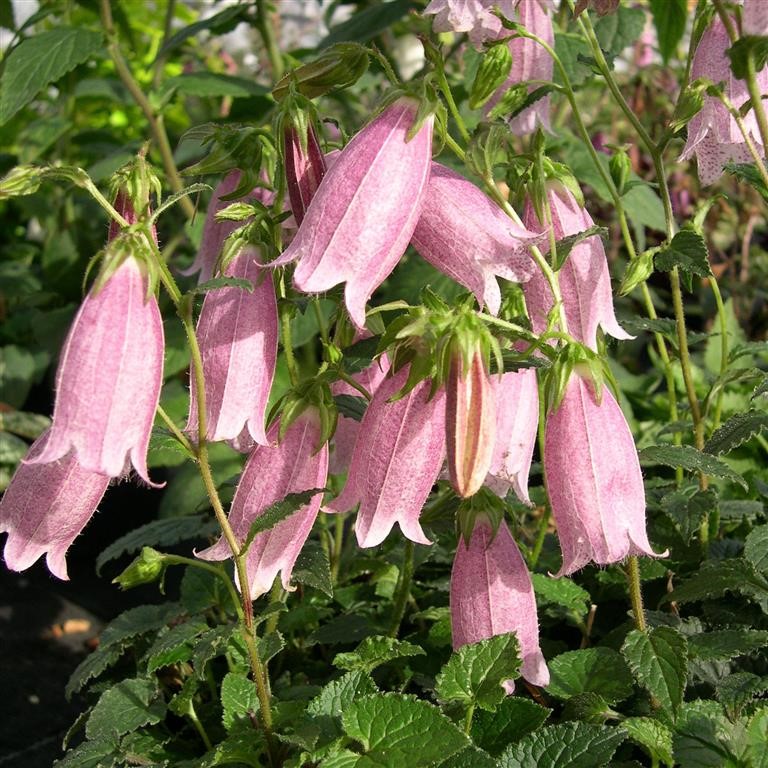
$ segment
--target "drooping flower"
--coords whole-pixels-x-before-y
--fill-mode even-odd
[[[311,200],[317,190],[326,171],[326,161],[320,148],[315,130],[310,122],[307,128],[303,143],[297,127],[291,125],[285,129],[285,169],[287,186],[292,212],[297,225],[301,224]]]
[[[742,31],[744,35],[768,36],[768,12],[764,0],[744,0],[742,16]]]
[[[162,320],[154,294],[149,294],[145,264],[129,255],[100,288],[92,287],[76,315],[62,350],[56,377],[56,397],[51,430],[43,449],[25,461],[31,464],[43,464],[61,459],[72,451],[75,461],[86,471],[117,477],[124,475],[132,465],[144,481],[150,483],[146,462],[148,446],[162,383],[164,340]]]
[[[557,274],[570,335],[596,351],[598,325],[607,333],[618,339],[632,338],[617,322],[614,311],[610,279],[605,251],[600,237],[595,235],[580,242],[573,247],[564,265]],[[555,238],[559,239],[588,229],[595,224],[585,209],[581,207],[571,192],[562,185],[551,185],[547,192]],[[527,305],[534,330],[539,334],[547,328],[547,316],[553,305],[553,298],[549,284],[541,270],[536,270],[531,278],[523,287]],[[532,204],[527,201],[524,218],[525,226],[530,229],[542,229],[544,225],[539,222]]]
[[[225,275],[249,280],[254,288],[252,292],[236,286],[227,286],[207,293],[196,328],[201,353],[206,389],[206,420],[208,441],[237,440],[239,445],[251,447],[251,440],[262,445],[267,445],[264,423],[266,410],[276,364],[278,328],[277,307],[271,271],[260,264],[260,254],[257,248],[248,245],[229,263]],[[198,426],[197,382],[192,374],[189,418],[186,430],[196,436]]]
[[[531,368],[503,374],[494,380],[496,403],[496,439],[486,484],[502,497],[512,488],[519,499],[527,504],[531,504],[528,492],[528,478],[538,430],[539,402],[536,370]]]
[[[15,571],[26,570],[45,553],[48,569],[58,578],[68,580],[65,555],[68,549],[92,517],[110,482],[110,476],[83,469],[71,452],[57,460],[41,464],[31,463],[44,449],[51,432],[47,431],[32,444],[25,460],[18,467],[0,502],[0,531],[9,534],[5,544],[4,557],[7,567]]]
[[[521,675],[533,685],[546,686],[549,682],[549,672],[539,646],[538,619],[534,592],[526,565],[504,521],[500,525],[495,537],[488,521],[478,518],[468,546],[463,539],[458,542],[451,576],[450,605],[453,645],[454,649],[504,633],[515,632],[518,639],[522,661]],[[505,687],[511,693],[509,683]]]
[[[485,304],[493,314],[498,314],[501,298],[496,275],[518,283],[530,279],[535,267],[528,251],[529,245],[538,245],[546,240],[546,236],[528,231],[513,222],[504,211],[477,187],[457,173],[433,161],[423,207],[411,241],[421,256],[447,275],[473,292],[481,305]]]
[[[250,455],[236,490],[229,516],[229,523],[240,544],[244,541],[254,521],[271,505],[288,495],[325,487],[328,467],[328,447],[326,443],[317,451],[320,434],[320,419],[316,409],[308,407],[288,428],[282,440],[277,442],[279,424],[275,424],[269,431],[269,445],[256,447]],[[291,590],[290,581],[294,565],[316,519],[323,498],[321,491],[312,497],[311,501],[270,529],[257,534],[247,551],[246,566],[252,599],[256,599],[270,590],[279,571],[284,589]],[[227,541],[222,537],[215,545],[195,554],[202,559],[212,561],[228,559],[232,555]]]
[[[492,13],[493,3],[486,0],[431,0],[425,9],[423,14],[434,14],[433,27],[434,31],[439,33],[450,32],[467,32],[472,43],[479,48],[485,41],[496,39],[503,29],[500,20]]]
[[[646,531],[644,485],[635,443],[623,413],[607,386],[602,388],[602,399],[598,405],[592,385],[577,373],[573,373],[566,386],[562,402],[547,418],[545,433],[544,462],[546,485],[563,555],[563,562],[559,575],[570,574],[591,562],[604,565],[620,561],[629,555],[657,556],[652,550]]]
[[[433,116],[428,117],[409,141],[406,136],[413,125],[418,107],[416,100],[404,97],[392,104],[357,134],[343,150],[325,175],[290,246],[272,265],[279,266],[298,260],[293,283],[298,290],[310,293],[323,292],[344,281],[346,306],[354,323],[361,329],[365,324],[365,305],[373,292],[393,270],[406,248],[418,220],[428,180],[431,158]]]
[[[752,158],[740,129],[724,104],[716,96],[705,96],[703,108],[688,123],[688,137],[680,160],[686,160],[695,154],[697,161],[699,178],[702,185],[710,185],[718,180],[728,162],[741,163],[753,163]],[[736,108],[740,108],[749,98],[746,82],[735,77],[731,71],[729,58],[726,52],[731,43],[721,19],[717,15],[703,34],[695,52],[691,68],[691,80],[706,78],[716,83],[725,82],[724,93]],[[762,157],[764,150],[754,111],[750,110],[743,119],[747,131]],[[764,68],[756,74],[758,88],[764,97],[768,92],[768,68]],[[766,13],[763,5],[761,12]]]
[[[360,503],[356,525],[357,541],[362,548],[376,546],[384,540],[396,521],[406,537],[417,543],[430,544],[419,523],[421,510],[436,480],[445,456],[445,400],[442,390],[429,400],[430,381],[421,382],[405,396],[393,402],[388,402],[404,385],[408,376],[408,365],[392,376],[381,383],[367,409],[359,428],[346,485],[341,494],[328,505],[329,511],[344,512]]]

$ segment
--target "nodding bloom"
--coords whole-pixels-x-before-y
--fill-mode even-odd
[[[523,282],[529,279],[535,268],[528,249],[530,245],[538,245],[546,241],[546,235],[530,232],[512,221],[497,204],[472,183],[457,173],[433,161],[423,206],[411,242],[420,255],[445,274],[474,293],[480,306],[486,305],[491,313],[498,314],[502,298],[496,276],[517,282]]]
[[[288,192],[292,213],[297,225],[301,224],[311,200],[318,188],[326,170],[326,162],[319,145],[314,127],[309,123],[305,138],[306,147],[302,146],[302,141],[297,128],[292,125],[286,128],[284,136],[285,156],[285,172]]]
[[[467,32],[472,43],[479,49],[485,41],[497,39],[502,31],[502,25],[498,17],[492,13],[494,3],[487,0],[431,0],[425,9],[423,14],[434,14],[433,27],[434,31],[439,33],[450,32]],[[503,0],[497,5],[502,6],[515,5],[508,0]]]
[[[345,282],[345,302],[353,322],[361,329],[365,324],[365,305],[374,291],[392,271],[405,251],[418,220],[427,186],[431,160],[433,116],[427,118],[413,137],[406,140],[417,114],[418,102],[404,96],[392,104],[356,135],[337,157],[324,176],[289,247],[272,265],[277,267],[298,260],[293,282],[298,290],[309,293],[324,292],[340,283]]]
[[[559,284],[570,334],[593,350],[597,350],[597,331],[598,325],[607,333],[618,339],[633,338],[621,328],[615,317],[609,271],[605,251],[600,237],[595,235],[580,242],[573,247],[564,265],[558,272]],[[593,220],[568,189],[559,184],[552,184],[547,191],[554,233],[557,239],[584,231],[594,225]],[[553,298],[550,287],[543,273],[537,269],[531,279],[523,285],[526,302],[533,327],[538,334],[547,328],[547,316],[553,305]],[[530,229],[542,229],[544,226],[537,217],[530,199],[525,206],[524,225]]]
[[[261,255],[256,247],[246,246],[230,263],[224,272],[228,276],[247,279],[254,285],[252,293],[234,285],[207,292],[197,326],[197,334],[202,358],[206,392],[206,437],[211,441],[225,440],[236,441],[238,445],[252,447],[252,442],[266,446],[265,415],[276,364],[278,329],[277,307],[271,271],[260,264]],[[197,384],[192,373],[189,419],[186,430],[196,436],[198,428]]]
[[[405,536],[416,543],[427,544],[431,543],[422,530],[419,519],[422,508],[437,478],[445,456],[445,401],[442,389],[429,400],[430,380],[424,380],[403,397],[393,402],[388,401],[407,383],[408,365],[393,376],[384,380],[377,389],[360,425],[345,488],[339,496],[328,505],[329,511],[344,512],[360,504],[356,525],[357,543],[362,547],[376,546],[384,540],[397,521]]]
[[[488,521],[478,517],[468,545],[462,538],[458,543],[451,576],[450,591],[450,606],[453,649],[504,633],[515,632],[519,643],[522,662],[521,674],[531,685],[546,686],[549,682],[549,672],[539,646],[538,618],[535,597],[528,570],[504,520],[500,525],[495,537]],[[512,687],[509,682],[504,685],[510,694]]]
[[[738,125],[725,106],[716,96],[704,96],[704,107],[688,123],[688,137],[680,160],[686,160],[695,154],[697,161],[699,178],[702,185],[710,185],[718,180],[728,162],[741,163],[752,163],[753,159]],[[747,83],[733,76],[727,51],[731,43],[721,19],[716,15],[709,27],[705,30],[695,52],[691,68],[691,79],[706,78],[716,83],[725,82],[724,93],[738,110],[749,98]],[[754,110],[750,110],[743,119],[747,132],[762,157],[765,153]],[[764,68],[756,74],[758,88],[764,97],[768,93],[768,68]],[[765,15],[766,10],[764,4],[760,3],[760,14]],[[744,19],[752,24],[751,15]]]
[[[486,485],[500,495],[505,497],[511,487],[520,500],[527,504],[531,504],[528,492],[528,478],[538,430],[539,402],[536,370],[531,368],[503,374],[494,380],[496,404],[496,439]]]
[[[30,567],[45,553],[48,569],[57,577],[67,581],[68,576],[65,557],[67,550],[92,517],[110,482],[110,476],[84,469],[71,452],[57,460],[41,464],[31,463],[43,450],[51,434],[47,431],[32,444],[25,460],[18,467],[0,502],[0,531],[9,534],[4,551],[5,564],[12,570],[20,571]]]
[[[236,490],[229,515],[229,521],[236,539],[242,544],[255,520],[263,514],[267,507],[283,499],[289,494],[324,488],[326,482],[328,465],[328,445],[317,448],[320,438],[320,418],[316,408],[308,407],[288,428],[282,440],[277,443],[278,429],[277,423],[269,430],[269,446],[257,446],[249,456]],[[322,492],[317,492],[309,503],[271,528],[256,535],[247,552],[246,567],[251,596],[254,600],[269,591],[279,571],[283,587],[287,590],[293,589],[290,584],[292,570],[317,516],[322,498]],[[233,554],[223,536],[215,545],[195,554],[201,559],[211,561],[226,560]]]
[[[546,486],[557,528],[564,562],[558,575],[570,574],[591,562],[604,565],[620,561],[629,555],[659,556],[653,552],[646,533],[644,484],[634,440],[623,413],[608,388],[603,386],[601,402],[597,402],[592,384],[574,372],[566,385],[562,403],[548,416],[545,429],[544,462]]]
[[[54,462],[73,452],[73,457],[84,470],[114,477],[123,476],[133,466],[144,481],[151,484],[146,463],[149,442],[162,384],[164,341],[162,320],[156,298],[148,289],[148,279],[144,263],[129,255],[101,287],[92,287],[76,315],[62,350],[56,377],[56,394],[52,427],[42,450],[25,460],[32,465]]]

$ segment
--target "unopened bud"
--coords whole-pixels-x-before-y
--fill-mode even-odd
[[[476,109],[483,105],[506,80],[512,67],[513,59],[509,46],[505,41],[492,46],[483,56],[471,88],[469,98],[469,105],[471,109]]]
[[[117,577],[112,581],[124,589],[129,589],[140,585],[156,582],[163,574],[166,566],[164,555],[151,547],[143,547],[139,556]]]
[[[624,194],[631,175],[631,162],[629,157],[623,148],[619,148],[613,154],[609,162],[609,168],[612,179],[619,195]]]

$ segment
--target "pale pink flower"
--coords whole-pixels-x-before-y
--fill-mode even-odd
[[[318,451],[320,436],[320,419],[316,409],[309,407],[290,425],[281,441],[277,444],[278,424],[269,430],[269,446],[256,446],[249,457],[237,487],[229,516],[229,522],[236,537],[240,543],[244,541],[253,523],[271,505],[283,499],[289,494],[324,488],[326,482],[328,465],[328,446],[326,442]],[[313,496],[311,501],[273,527],[256,535],[247,553],[246,566],[251,595],[254,600],[269,591],[279,571],[283,587],[287,590],[293,589],[290,583],[293,568],[317,516],[322,498],[320,491]],[[231,550],[223,536],[215,545],[195,554],[199,558],[210,561],[225,560],[231,557]]]
[[[546,485],[564,559],[559,575],[570,574],[591,562],[603,565],[619,562],[629,555],[657,556],[652,550],[646,531],[644,484],[635,444],[623,413],[607,386],[602,387],[602,401],[598,404],[591,384],[575,372],[569,378],[561,404],[547,418],[545,433],[544,462]]]
[[[768,7],[765,0],[744,0],[742,19],[742,30],[744,35],[768,36]]]
[[[597,329],[599,325],[605,332],[618,339],[632,338],[617,322],[614,311],[609,271],[604,247],[599,236],[595,235],[582,241],[573,247],[564,265],[557,274],[570,335],[593,349],[597,350]],[[595,224],[585,209],[581,207],[570,191],[560,184],[551,186],[547,192],[552,218],[552,224],[556,240],[591,228]],[[541,270],[536,270],[533,276],[523,287],[529,313],[534,330],[539,334],[546,329],[548,314],[553,305],[553,298],[549,284]],[[530,229],[541,229],[545,226],[537,219],[532,203],[527,202],[524,218],[525,226]]]
[[[680,160],[686,160],[695,154],[697,161],[699,178],[702,185],[710,185],[718,180],[728,162],[752,164],[753,160],[740,129],[724,104],[715,96],[704,96],[704,107],[688,123],[688,137]],[[716,84],[725,82],[724,93],[736,108],[740,108],[750,97],[745,81],[737,79],[732,72],[726,50],[732,45],[721,19],[717,15],[703,34],[695,52],[691,68],[691,80],[706,78]],[[754,111],[750,110],[743,119],[747,131],[761,156],[765,154]],[[757,84],[761,94],[768,95],[768,68],[763,68],[757,75]]]
[[[434,14],[433,27],[434,31],[439,33],[450,32],[468,32],[472,43],[479,48],[486,41],[498,38],[503,29],[500,20],[492,13],[493,3],[486,0],[431,0],[424,10],[424,14]]]
[[[83,469],[72,453],[46,464],[31,463],[39,456],[46,444],[50,434],[48,430],[32,444],[25,461],[18,467],[0,502],[0,531],[9,534],[5,544],[4,557],[7,567],[15,571],[26,570],[45,553],[48,569],[58,578],[68,580],[68,575],[65,557],[67,550],[92,517],[110,482],[110,476]]]
[[[316,132],[310,123],[305,138],[306,148],[302,147],[301,138],[296,127],[290,126],[286,129],[284,138],[285,154],[285,171],[288,193],[292,212],[297,226],[301,224],[311,200],[318,188],[326,170],[326,162],[319,145]]]
[[[345,282],[345,302],[353,322],[361,329],[365,324],[365,305],[374,291],[394,269],[405,250],[418,220],[429,176],[431,157],[433,116],[428,117],[414,136],[407,141],[407,135],[415,120],[418,104],[414,99],[404,97],[392,104],[357,134],[343,150],[325,175],[290,246],[272,265],[279,266],[298,260],[293,283],[299,291],[314,293],[326,291],[340,283]]]
[[[397,521],[406,537],[417,543],[430,544],[419,523],[421,510],[436,480],[445,456],[445,401],[442,389],[429,400],[430,381],[425,379],[405,396],[393,402],[388,402],[404,385],[408,376],[408,365],[380,384],[367,409],[359,429],[346,485],[341,494],[328,505],[330,511],[345,512],[360,503],[356,526],[358,544],[362,547],[376,546],[384,540]]]
[[[549,672],[539,646],[538,618],[535,597],[528,570],[504,520],[500,525],[495,537],[487,520],[478,517],[468,546],[462,538],[458,543],[451,576],[450,605],[453,649],[501,634],[513,632],[517,635],[522,661],[521,675],[531,684],[544,687],[549,683]],[[508,682],[505,687],[510,694],[513,686]]]
[[[502,209],[477,187],[457,173],[433,161],[423,207],[411,241],[421,256],[445,274],[474,293],[480,305],[486,305],[491,313],[498,314],[501,298],[497,276],[516,282],[523,282],[529,279],[535,268],[528,249],[545,241],[546,235],[531,232],[513,222]]]
[[[229,263],[225,275],[250,280],[254,288],[253,293],[233,285],[207,292],[197,326],[197,334],[202,358],[206,390],[206,419],[208,440],[239,440],[238,445],[251,447],[251,441],[266,446],[265,415],[276,364],[278,329],[277,307],[271,270],[261,266],[259,249],[248,245]],[[189,417],[186,430],[196,437],[198,426],[197,386],[192,373]]]

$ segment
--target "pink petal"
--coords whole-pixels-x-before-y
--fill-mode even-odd
[[[310,123],[306,138],[306,152],[301,145],[301,141],[296,129],[292,126],[285,131],[285,169],[287,185],[292,212],[297,226],[301,224],[311,200],[318,188],[326,170],[326,164],[314,129]]]

